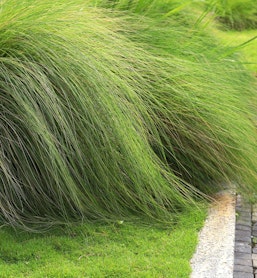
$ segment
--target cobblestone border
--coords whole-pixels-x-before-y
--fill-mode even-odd
[[[257,206],[253,206],[243,200],[241,196],[237,194],[236,207],[236,214],[235,237],[234,260],[234,271],[233,278],[257,278]]]

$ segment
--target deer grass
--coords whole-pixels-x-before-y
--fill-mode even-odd
[[[255,105],[256,101],[255,94],[256,83],[251,74],[247,72],[237,56],[236,49],[219,44],[215,38],[211,37],[212,30],[211,26],[207,26],[205,21],[199,22],[198,17],[191,16],[191,26],[184,24],[186,9],[179,18],[177,12],[180,6],[169,9],[167,3],[171,3],[170,7],[176,4],[176,1],[167,1],[165,10],[163,2],[155,1],[156,10],[162,6],[162,17],[157,18],[155,25],[142,20],[134,25],[134,32],[129,36],[132,40],[142,44],[152,54],[159,64],[153,73],[148,73],[147,77],[154,81],[148,85],[147,94],[142,96],[154,115],[164,148],[164,159],[175,174],[206,193],[215,184],[225,181],[233,181],[238,183],[247,191],[254,191],[256,176],[255,172],[256,150]],[[135,8],[140,1],[127,1],[127,8],[131,14],[139,14]],[[145,16],[145,11],[151,16],[151,22],[156,15],[147,8],[141,12]],[[113,9],[120,8],[119,2],[124,6],[125,1],[115,1]],[[156,151],[163,156],[163,152]]]
[[[27,1],[6,0],[0,2],[0,175],[0,213],[2,221],[31,230],[47,228],[52,225],[80,221],[113,221],[148,217],[164,223],[172,223],[174,215],[188,206],[196,205],[195,199],[212,190],[214,184],[226,181],[236,181],[245,192],[256,188],[256,157],[255,102],[253,80],[229,49],[219,47],[207,30],[203,29],[194,17],[188,19],[180,12],[181,6],[171,7],[172,1],[152,3],[149,8],[140,1],[142,9],[122,8],[113,3],[90,1]]]
[[[119,219],[128,215],[145,215],[170,221],[170,211],[180,210],[191,198],[190,186],[182,183],[172,172],[167,169],[153,151],[148,141],[149,133],[158,141],[157,129],[142,99],[136,93],[135,86],[139,86],[138,81],[143,73],[138,72],[140,60],[146,61],[148,57],[140,58],[146,53],[120,33],[119,19],[98,9],[84,5],[79,1],[75,4],[46,1],[21,1],[17,6],[10,0],[1,2],[1,12],[0,35],[1,46],[0,65],[1,143],[0,161],[1,171],[1,216],[3,220],[15,225],[19,224],[24,227],[49,225],[74,220],[102,220]],[[132,65],[135,60],[137,69]]]

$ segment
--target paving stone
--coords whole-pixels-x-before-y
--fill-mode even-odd
[[[257,246],[254,246],[252,249],[252,253],[255,254],[257,254]]]
[[[242,196],[239,194],[237,194],[236,197],[237,202],[243,201],[241,200],[243,199]]]
[[[252,254],[253,267],[256,268],[257,268],[257,254]]]
[[[234,260],[234,265],[240,265],[251,266],[252,268],[252,259],[240,259],[235,257]]]
[[[252,227],[253,230],[257,230],[257,223],[254,223]]]
[[[236,227],[235,227],[237,231],[241,230],[242,231],[247,231],[251,233],[251,228],[252,230],[251,225],[244,225],[236,223]]]
[[[252,230],[252,235],[253,237],[257,237],[257,227],[254,227]]]
[[[252,231],[252,237],[257,237],[257,229],[253,230]]]
[[[257,238],[257,231],[252,231],[252,238]]]
[[[239,216],[245,217],[248,218],[250,217],[250,219],[252,215],[252,211],[250,210],[246,212],[246,211],[239,212],[241,211],[238,212]]]
[[[252,222],[257,222],[257,211],[255,212],[253,212],[252,215]]]
[[[252,254],[250,253],[244,253],[238,252],[234,252],[234,255],[235,259],[250,260],[252,260]]]
[[[251,211],[251,209],[249,208],[243,208],[243,207],[239,209],[236,209],[236,213],[238,214],[243,213],[250,213]]]
[[[236,240],[235,245],[235,250],[236,252],[247,253],[251,253],[251,249],[252,249],[250,244],[249,243],[241,242],[237,242]]]
[[[253,273],[238,272],[234,272],[233,278],[255,278]]]
[[[234,264],[234,278],[255,278],[253,272],[253,264],[257,266],[257,243],[255,248],[255,243],[256,239],[252,237],[257,237],[257,204],[254,206],[244,201],[240,195],[237,195],[236,208],[236,212],[235,239]],[[251,247],[254,242],[254,248]],[[255,277],[257,278],[257,272]]]
[[[257,212],[257,203],[252,205],[252,210],[253,212]]]
[[[251,211],[252,209],[252,205],[246,202],[242,202],[237,206],[239,206],[239,210],[240,210],[247,211],[245,210]]]
[[[253,273],[253,267],[249,266],[241,265],[234,265],[234,271],[238,272]]]
[[[235,231],[235,238],[240,237],[250,237],[251,239],[251,230],[250,229],[246,230],[239,230],[239,229]]]
[[[251,222],[252,216],[250,211],[248,212],[238,212],[236,217],[237,221],[239,220],[243,220]]]
[[[253,260],[253,267],[256,268],[257,268],[257,260]]]
[[[238,224],[251,227],[252,225],[251,220],[239,219],[235,222]]]
[[[235,241],[238,242],[244,242],[250,245],[251,245],[252,240],[251,236],[246,236],[238,235],[235,237]]]

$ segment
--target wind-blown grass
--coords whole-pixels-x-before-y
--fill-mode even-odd
[[[148,217],[168,222],[172,221],[172,212],[178,212],[185,206],[194,204],[194,197],[200,194],[197,188],[208,193],[207,181],[217,182],[233,179],[243,183],[243,189],[251,189],[256,183],[255,169],[256,165],[256,134],[248,99],[252,97],[251,78],[225,49],[218,49],[216,44],[204,30],[192,27],[193,18],[189,20],[169,10],[164,14],[170,2],[151,10],[146,15],[144,9],[119,11],[103,2],[97,4],[93,1],[78,1],[74,4],[64,1],[20,1],[8,0],[0,2],[0,138],[0,214],[3,221],[26,228],[41,228],[57,223],[79,220],[115,220],[127,217]],[[161,9],[162,19],[157,17]]]
[[[149,85],[147,95],[143,97],[157,117],[153,120],[158,123],[160,136],[166,149],[165,158],[172,169],[177,175],[207,193],[210,188],[208,184],[231,180],[239,183],[247,191],[255,187],[256,175],[255,171],[256,165],[255,92],[256,84],[252,77],[245,70],[229,47],[218,46],[216,41],[208,33],[208,27],[203,29],[197,18],[190,18],[191,27],[184,24],[185,19],[184,15],[174,17],[179,8],[175,1],[155,2],[156,6],[162,7],[162,20],[158,16],[155,24],[147,23],[143,24],[144,20],[134,24],[134,32],[130,36],[133,41],[144,43],[144,47],[159,60],[154,63],[159,63],[154,72],[148,73],[147,77],[156,80]],[[135,8],[139,4],[140,0],[126,2],[130,13],[135,13]],[[152,21],[156,16],[147,5],[142,13],[147,11]],[[113,8],[120,8],[119,2],[125,7],[125,1],[113,1],[117,4]],[[173,10],[168,8],[168,3],[174,6]]]
[[[133,74],[134,68],[129,62],[137,59],[137,55],[143,55],[137,48],[119,33],[118,19],[106,16],[99,9],[84,7],[82,3],[74,4],[52,3],[48,1],[22,1],[16,6],[13,1],[3,1],[1,5],[0,41],[1,49],[0,61],[1,145],[0,162],[1,168],[1,217],[13,224],[28,225],[73,219],[115,219],[131,214],[146,214],[152,217],[169,220],[170,216],[169,211],[185,205],[187,199],[191,194],[175,175],[165,169],[151,148],[148,142],[148,135],[158,137],[157,130],[142,101],[130,85],[138,73]],[[128,75],[123,80],[122,75]]]

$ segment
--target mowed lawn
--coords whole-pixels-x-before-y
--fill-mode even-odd
[[[197,235],[203,224],[206,214],[205,206],[201,205],[200,209],[195,208],[180,215],[171,227],[162,228],[148,224],[133,224],[120,221],[116,223],[105,225],[101,224],[81,225],[74,228],[59,228],[43,234],[33,234],[3,226],[0,231],[0,278],[23,277],[75,277],[166,277],[189,277],[191,271],[189,262],[194,252],[197,242]]]

